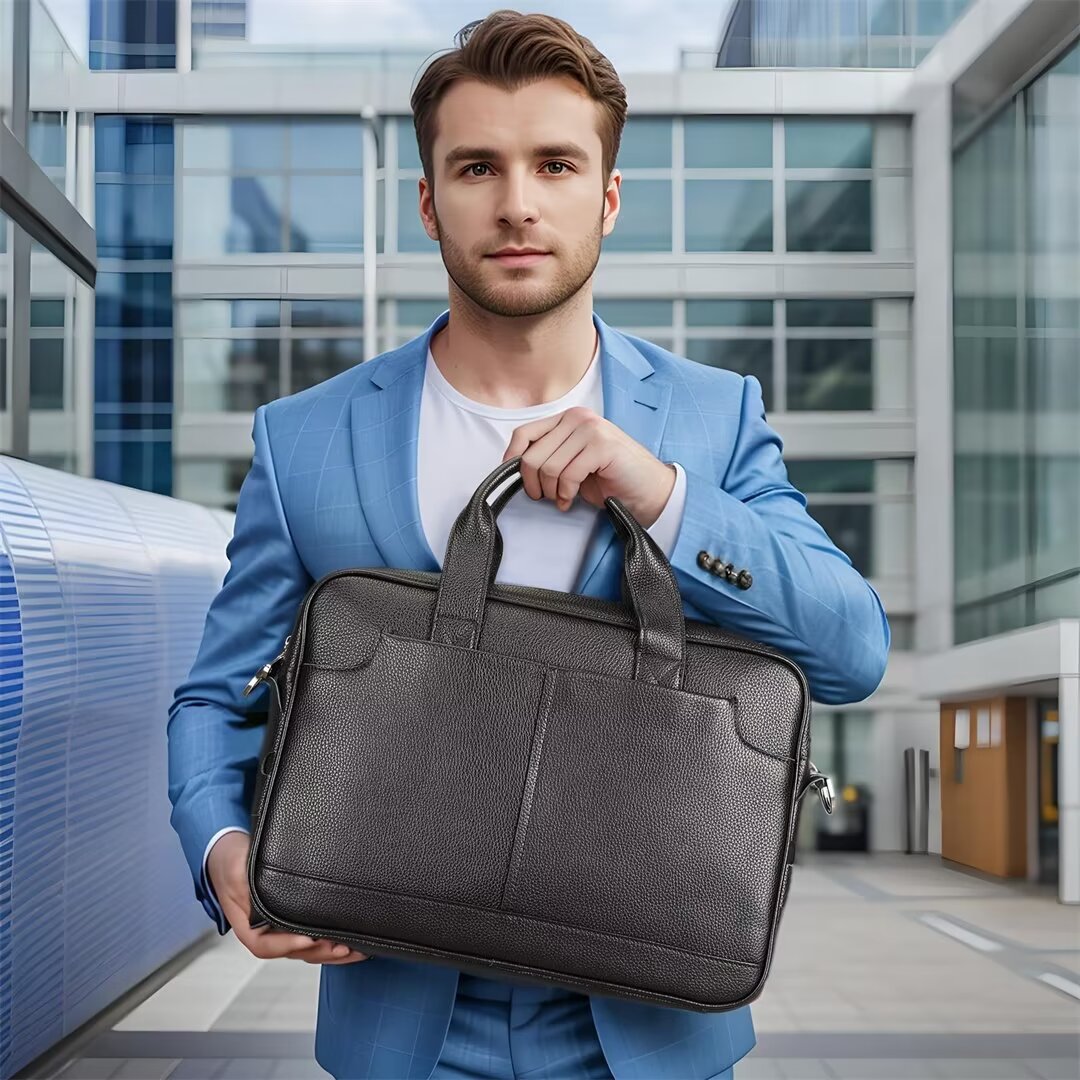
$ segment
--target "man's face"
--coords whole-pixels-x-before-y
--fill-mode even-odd
[[[619,173],[604,177],[598,122],[600,107],[572,80],[552,77],[510,92],[471,80],[460,80],[449,89],[438,107],[437,133],[432,150],[433,187],[425,178],[420,181],[420,213],[429,237],[438,241],[449,276],[462,293],[483,310],[506,317],[541,315],[568,301],[590,280],[599,258],[602,237],[611,233],[619,208]],[[532,249],[541,255],[499,255],[505,249]]]

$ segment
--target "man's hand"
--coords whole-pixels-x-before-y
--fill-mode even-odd
[[[312,964],[345,964],[368,959],[367,955],[352,949],[347,945],[304,935],[272,930],[268,927],[250,928],[251,905],[247,877],[247,862],[250,849],[250,836],[246,833],[235,831],[224,834],[214,845],[207,860],[207,869],[222,909],[237,937],[252,954],[261,959],[287,958],[300,959]]]
[[[502,460],[521,455],[521,473],[525,490],[532,499],[549,498],[563,511],[568,510],[577,494],[594,507],[602,508],[606,497],[615,496],[646,529],[658,519],[672,492],[677,476],[675,467],[660,461],[645,448],[604,417],[581,406],[519,426],[514,432]]]

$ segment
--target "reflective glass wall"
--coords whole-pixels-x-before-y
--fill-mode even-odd
[[[13,248],[20,227],[0,213],[0,451],[19,454],[38,464],[71,472],[89,471],[89,440],[79,441],[90,425],[88,385],[91,353],[87,338],[79,332],[75,316],[92,303],[92,295],[68,264],[34,237],[28,237],[29,267],[17,269]],[[35,168],[65,196],[75,211],[77,136],[70,126],[76,114],[64,110],[34,108],[43,96],[42,84],[62,73],[75,71],[84,63],[57,26],[51,10],[38,0],[15,4],[8,0],[0,0],[0,119],[12,132],[19,127],[11,110],[14,49],[19,48],[28,58],[25,138],[17,138]],[[13,382],[16,340],[24,334],[29,392],[23,417],[28,440],[16,449]],[[20,289],[29,294],[29,318],[24,330],[16,331],[16,297]],[[43,208],[33,207],[36,217],[55,231],[68,233],[73,218],[55,222]],[[15,33],[27,34],[18,46]],[[19,24],[13,18],[18,6]]]
[[[856,118],[764,118],[703,115],[682,117],[636,116],[627,120],[616,164],[622,174],[622,205],[616,227],[603,243],[604,253],[872,253],[911,257],[909,204],[911,167],[908,126],[905,122]],[[422,174],[411,118],[399,118],[396,125],[397,183],[389,252],[437,252],[437,246],[424,233],[417,214],[417,182]]]
[[[92,70],[176,69],[176,0],[89,0],[89,65]]]
[[[170,118],[150,117],[97,116],[95,149],[97,234],[99,266],[95,319],[95,475],[100,478],[165,494],[172,494],[173,332],[172,283],[174,181],[173,124]]]
[[[1074,46],[956,151],[954,169],[955,641],[962,642],[1080,612],[1080,46]]]
[[[909,68],[916,67],[938,40],[967,7],[972,0],[736,0],[717,59],[717,67],[796,67]]]

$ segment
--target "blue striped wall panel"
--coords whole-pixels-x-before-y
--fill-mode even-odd
[[[170,818],[167,782],[167,712],[175,686],[186,677],[201,639],[206,612],[224,577],[233,516],[140,490],[71,475],[0,455],[0,1078],[7,1078],[103,1009],[202,934],[213,930],[197,900]]]

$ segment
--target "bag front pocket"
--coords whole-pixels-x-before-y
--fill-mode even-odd
[[[302,697],[292,715],[268,808],[262,859],[282,871],[370,888],[497,909],[518,817],[545,667],[517,658],[383,633],[369,663],[341,671],[304,665],[297,689]]]
[[[535,790],[526,789],[526,809],[516,842],[503,900],[504,909],[594,931],[659,943],[705,955],[716,955],[721,942],[743,939],[750,950],[769,930],[772,859],[758,842],[780,826],[763,820],[763,796],[775,792],[774,814],[782,814],[788,764],[748,748],[739,738],[734,725],[737,702],[589,672],[556,671],[538,727],[544,745],[535,754]]]

